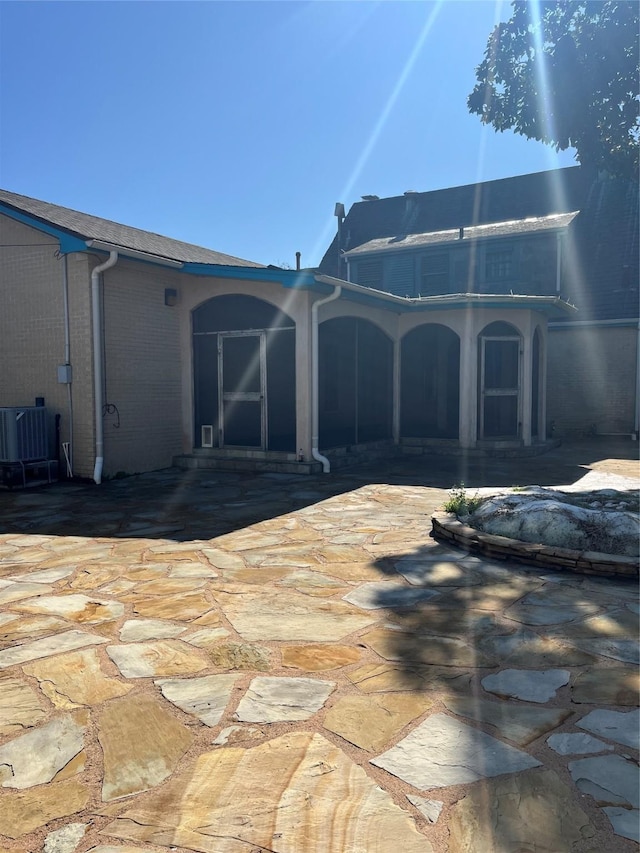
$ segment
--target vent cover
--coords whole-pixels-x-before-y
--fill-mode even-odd
[[[0,462],[29,462],[48,459],[49,455],[48,448],[47,410],[43,407],[6,407],[0,409]]]
[[[201,447],[206,448],[213,448],[213,425],[201,425]]]

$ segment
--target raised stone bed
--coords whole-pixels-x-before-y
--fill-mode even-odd
[[[489,557],[493,559],[510,560],[547,568],[558,568],[590,575],[615,576],[638,578],[639,574],[638,558],[610,554],[592,551],[582,551],[526,542],[479,531],[465,524],[452,514],[443,511],[434,513],[432,517],[432,531],[435,538],[441,541],[446,541],[469,552]]]

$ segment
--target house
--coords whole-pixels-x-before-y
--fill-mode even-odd
[[[426,296],[393,292],[383,282],[350,283],[337,268],[331,273],[268,267],[10,192],[0,190],[0,415],[20,417],[38,402],[59,424],[52,451],[71,475],[95,480],[170,466],[251,468],[295,472],[325,471],[361,448],[403,447],[411,453],[439,444],[466,450],[506,442],[531,448],[544,446],[547,420],[546,395],[547,321],[568,319],[573,309],[554,292],[448,292]],[[540,224],[540,234],[560,233],[571,225],[567,216]],[[7,461],[0,429],[0,465]],[[363,269],[364,260],[354,255],[348,262]]]
[[[578,308],[574,315],[555,318],[549,324],[547,363],[547,422],[555,435],[621,434],[638,437],[638,328],[639,306],[638,187],[635,183],[593,175],[578,166],[428,192],[405,192],[402,196],[380,199],[372,195],[353,205],[345,219],[340,215],[338,232],[319,266],[320,272],[346,278],[367,287],[409,297],[467,292],[481,294],[557,295]],[[493,406],[508,406],[504,400]]]

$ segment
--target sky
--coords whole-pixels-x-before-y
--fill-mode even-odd
[[[467,111],[466,100],[495,22],[509,18],[511,6],[502,0],[343,2],[339,0],[219,0],[215,2],[118,2],[0,2],[0,184],[2,188],[265,264],[295,266],[295,251],[301,251],[303,267],[317,266],[336,231],[335,202],[349,207],[364,195],[396,196],[407,190],[424,191],[576,164],[573,150],[561,152],[508,131],[498,134]]]

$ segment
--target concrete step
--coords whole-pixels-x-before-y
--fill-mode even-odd
[[[474,458],[525,458],[541,455],[560,445],[560,441],[555,439],[535,443],[525,447],[521,441],[508,442],[504,441],[479,443],[475,448],[462,448],[457,441],[446,440],[412,439],[401,439],[400,450],[401,455],[412,455],[416,456],[431,455],[462,456]]]
[[[311,463],[296,461],[295,456],[291,459],[283,459],[225,454],[220,456],[192,453],[174,457],[173,465],[182,470],[200,469],[243,472],[269,472],[307,475],[319,473],[323,470],[321,463],[315,462]]]

